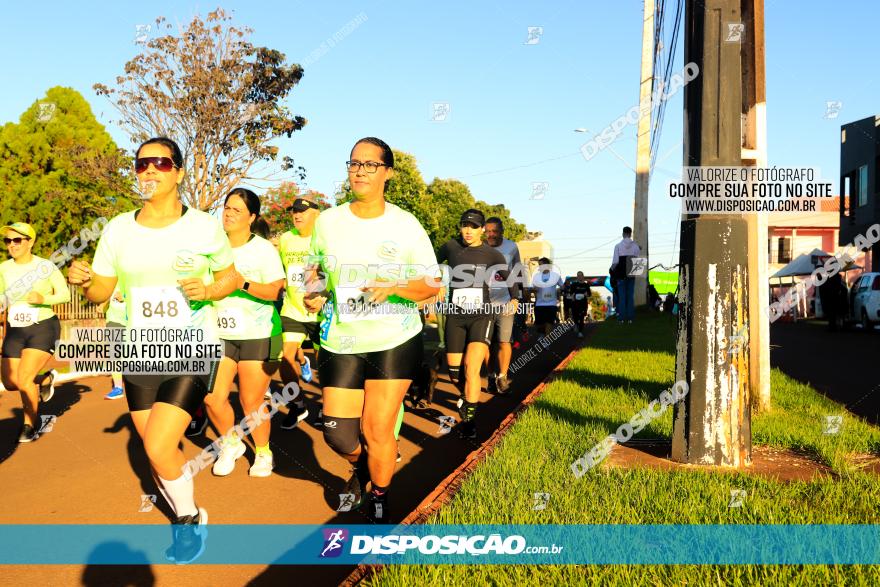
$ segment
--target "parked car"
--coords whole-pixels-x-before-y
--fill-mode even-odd
[[[872,330],[874,325],[880,324],[880,273],[864,273],[853,286],[850,291],[850,321],[861,323],[866,331]]]

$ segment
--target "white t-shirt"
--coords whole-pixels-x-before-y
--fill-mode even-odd
[[[551,271],[545,275],[543,272],[538,272],[533,278],[533,285],[536,289],[536,306],[558,306],[557,292],[557,288],[561,281],[560,276],[556,273]]]
[[[162,228],[150,228],[135,222],[135,210],[118,215],[107,224],[98,244],[93,265],[94,272],[98,275],[117,278],[126,303],[127,325],[132,328],[192,327],[205,329],[209,334],[216,335],[216,315],[213,303],[206,301],[188,301],[179,286],[178,279],[199,278],[207,285],[213,282],[213,273],[225,269],[233,264],[233,253],[221,224],[217,219],[202,211],[189,209],[175,223]]]
[[[332,317],[325,316],[321,328],[322,346],[333,352],[351,354],[391,349],[419,334],[423,328],[418,309],[412,301],[392,295],[386,304],[364,311],[355,302],[361,295],[360,289],[377,277],[397,281],[422,277],[429,271],[434,278],[439,275],[436,257],[427,233],[414,216],[387,201],[382,216],[366,219],[360,218],[351,212],[349,203],[325,210],[318,217],[314,227],[309,255],[319,261],[328,279],[327,287],[333,294]]]
[[[273,302],[260,299],[242,290],[237,290],[225,298],[215,303],[217,314],[217,325],[220,338],[228,340],[247,340],[267,338],[281,333],[281,324]],[[257,235],[253,235],[244,245],[232,249],[236,268],[246,281],[256,283],[270,283],[286,277],[278,251],[269,241]]]
[[[490,301],[494,304],[505,304],[511,300],[506,281],[498,279],[498,275],[493,275],[489,283],[489,291]],[[516,264],[520,264],[520,256],[517,245],[512,241],[508,239],[503,239],[501,244],[493,249],[501,252],[507,262],[509,271],[513,272]],[[513,275],[515,279],[519,272]]]

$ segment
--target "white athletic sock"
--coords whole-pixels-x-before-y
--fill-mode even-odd
[[[159,477],[160,482],[164,489],[163,495],[171,506],[175,513],[178,517],[197,514],[198,510],[195,505],[194,500],[194,483],[192,478],[187,478],[187,475],[182,475],[174,480],[167,480]]]

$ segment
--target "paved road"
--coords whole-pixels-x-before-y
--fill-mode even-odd
[[[124,400],[102,400],[110,386],[109,377],[93,377],[66,383],[57,388],[55,398],[44,406],[43,414],[58,416],[53,430],[31,444],[17,445],[21,414],[19,397],[3,392],[0,403],[0,523],[7,524],[167,524],[170,512],[160,496],[154,511],[140,512],[143,495],[156,494],[141,443],[133,430]],[[275,475],[265,479],[250,478],[243,459],[230,477],[218,478],[205,471],[196,478],[197,503],[208,510],[212,524],[352,524],[367,523],[361,512],[337,513],[338,496],[349,474],[347,464],[327,447],[313,417],[292,432],[274,428],[270,440],[276,461]],[[501,421],[574,347],[578,341],[569,331],[518,372],[512,392],[506,396],[482,395],[481,426],[477,444],[459,439],[455,433],[440,435],[439,415],[455,416],[457,395],[443,374],[431,409],[406,414],[399,444],[402,456],[392,488],[391,521],[402,520],[497,427]],[[263,585],[289,583],[292,578],[303,585],[336,585],[352,570],[348,567],[161,565],[133,567],[70,566],[2,567],[2,584],[109,585]],[[210,427],[204,438],[185,440],[182,448],[189,459],[217,437]],[[310,413],[317,414],[319,407],[318,388],[305,388]],[[252,462],[254,453],[247,451],[246,460]],[[285,415],[276,415],[274,425]]]
[[[880,331],[864,332],[860,329],[838,332],[828,332],[824,322],[816,320],[802,320],[795,323],[774,323],[771,327],[771,364],[796,380],[809,384],[830,398],[846,405],[847,409],[875,424],[880,423]]]

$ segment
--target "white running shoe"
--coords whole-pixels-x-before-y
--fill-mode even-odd
[[[215,476],[228,476],[234,469],[236,460],[243,456],[246,450],[246,446],[244,442],[239,442],[231,446],[223,442],[221,448],[220,453],[211,470]]]
[[[267,477],[271,475],[274,467],[274,460],[272,454],[257,454],[254,463],[249,470],[249,475],[252,477]]]

